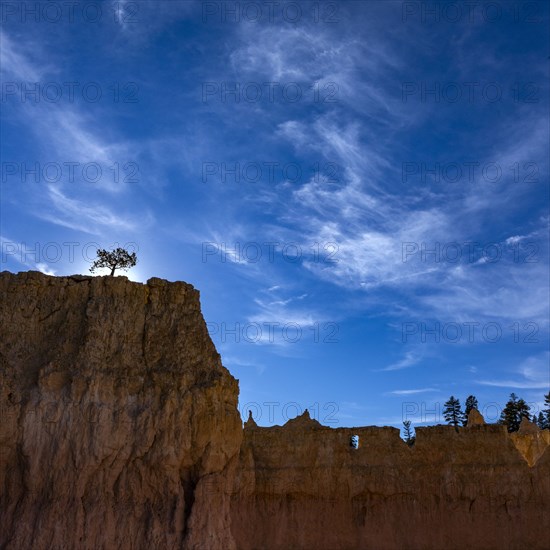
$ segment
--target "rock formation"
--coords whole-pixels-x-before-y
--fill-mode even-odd
[[[485,421],[483,417],[476,408],[472,408],[468,414],[467,423],[467,427],[473,427],[471,426],[481,425],[485,424]]]
[[[0,548],[28,550],[125,548],[140,549],[234,549],[229,524],[229,486],[242,437],[242,423],[237,409],[238,383],[221,364],[200,311],[199,294],[191,285],[152,279],[145,285],[131,282],[124,277],[50,277],[33,272],[14,275],[5,272],[0,275],[0,321],[2,328],[0,347]]]
[[[478,411],[470,413],[467,429],[444,426],[417,428],[415,446],[405,445],[396,427],[327,428],[305,413],[281,426],[259,427],[251,416],[243,428],[237,409],[238,383],[223,366],[210,338],[200,311],[199,294],[191,285],[152,279],[145,285],[131,282],[124,277],[51,277],[32,272],[15,275],[4,272],[0,277],[0,550],[122,549],[265,550],[434,549],[549,549],[547,519],[550,515],[550,433],[523,422],[519,432],[509,435],[504,426],[486,424]],[[359,448],[350,447],[351,436],[359,436]]]
[[[511,433],[510,436],[517,449],[525,458],[529,466],[534,466],[545,452],[550,444],[550,429],[540,430],[535,423],[524,417],[521,422],[519,432]]]
[[[548,518],[550,514],[550,465],[549,438],[539,432],[517,436],[525,439],[519,446],[508,433],[505,426],[485,424],[479,413],[472,415],[473,424],[456,432],[450,425],[416,428],[416,444],[411,448],[403,442],[398,429],[389,427],[343,428],[335,429],[322,426],[304,413],[303,417],[289,421],[282,427],[245,427],[231,508],[231,528],[239,549],[316,549],[321,550],[382,549],[462,549],[497,550],[526,548],[544,550],[549,549]],[[359,435],[359,449],[350,448],[350,437]],[[539,452],[533,461],[533,446]]]

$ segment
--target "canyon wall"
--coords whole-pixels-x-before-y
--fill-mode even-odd
[[[395,427],[327,428],[305,414],[281,426],[261,428],[250,418],[243,429],[237,407],[238,383],[222,365],[200,312],[199,293],[189,284],[152,279],[143,285],[121,277],[51,277],[34,272],[15,275],[3,272],[0,281],[0,550],[122,549],[263,550],[434,549],[550,549],[548,522],[550,515],[550,430],[540,431],[526,420],[517,434],[508,434],[503,426],[485,424],[479,414],[472,414],[467,429],[438,426],[417,429],[415,446],[406,446]],[[359,449],[350,447],[350,436],[359,435]]]
[[[131,282],[126,277],[50,277],[34,272],[13,275],[5,272],[0,275],[0,418],[0,548],[29,550],[126,548],[131,549],[161,549],[184,548],[205,550],[234,548],[229,525],[229,487],[242,437],[242,423],[237,409],[238,383],[223,366],[209,335],[200,310],[199,293],[191,285],[152,279],[145,285]]]
[[[442,426],[417,428],[415,445],[410,447],[402,440],[398,429],[390,427],[328,428],[311,419],[307,412],[281,426],[260,428],[250,419],[246,424],[231,504],[231,528],[239,549],[303,549],[332,550],[373,549],[448,550],[469,548],[482,550],[529,549],[549,550],[550,544],[549,522],[550,510],[550,432],[524,422],[519,434],[508,434],[505,426],[485,424],[478,419],[465,428]],[[351,435],[359,435],[359,448],[350,447]]]

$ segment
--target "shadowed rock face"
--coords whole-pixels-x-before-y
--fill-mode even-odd
[[[476,410],[466,429],[441,426],[417,429],[415,447],[407,447],[396,428],[327,428],[304,414],[281,427],[261,428],[250,418],[243,429],[237,409],[238,383],[223,366],[209,336],[200,311],[199,294],[191,285],[152,279],[144,286],[121,277],[51,277],[33,272],[0,277],[0,549],[141,549],[260,550],[443,549],[550,549],[547,519],[550,515],[550,434],[524,422],[518,434],[508,434],[504,426],[487,425]],[[359,435],[359,449],[350,446],[350,436]]]
[[[124,277],[50,277],[34,272],[13,275],[5,272],[0,275],[0,412],[0,548],[26,549],[177,548],[234,549],[229,526],[228,485],[242,438],[242,424],[237,410],[238,384],[223,366],[210,338],[200,310],[199,293],[191,285],[152,279],[146,285],[130,282]]]
[[[473,415],[474,424],[457,432],[450,426],[436,426],[416,429],[416,445],[409,447],[401,440],[398,429],[373,427],[332,429],[319,425],[304,413],[303,417],[289,422],[283,427],[260,428],[250,423],[245,427],[231,508],[231,528],[239,549],[316,549],[321,550],[382,549],[464,549],[495,550],[527,548],[545,550],[549,549],[548,518],[550,514],[550,459],[548,431],[521,435],[525,440],[519,445],[507,432],[505,426],[484,424],[481,415]],[[353,449],[349,444],[351,435],[359,435],[359,449]],[[539,451],[538,460],[530,467],[533,445]]]

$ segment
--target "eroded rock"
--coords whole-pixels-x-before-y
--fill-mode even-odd
[[[250,414],[244,430],[237,409],[238,383],[221,364],[200,311],[199,294],[191,285],[153,278],[145,286],[121,277],[51,277],[32,272],[15,275],[3,272],[0,277],[0,548],[8,550],[125,549],[253,550],[454,549],[500,550],[525,548],[547,550],[550,509],[550,433],[523,422],[518,433],[508,434],[504,425],[486,424],[478,411],[470,412],[467,429],[445,426],[417,427],[414,446],[403,443],[398,429],[390,427],[328,428],[306,413],[281,426],[259,427]],[[357,449],[349,443],[357,435]]]
[[[125,277],[50,277],[32,272],[15,275],[5,272],[0,275],[0,321],[2,328],[0,347],[0,397],[2,421],[0,427],[0,547],[16,549],[184,548],[234,548],[229,522],[229,486],[242,436],[242,425],[237,409],[238,383],[223,366],[209,335],[200,310],[199,293],[191,285],[152,279],[145,285],[128,281]]]

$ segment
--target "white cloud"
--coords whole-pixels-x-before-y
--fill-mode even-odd
[[[402,101],[399,87],[385,86],[394,70],[404,68],[402,58],[393,42],[389,40],[367,21],[363,21],[363,32],[368,33],[369,41],[359,40],[351,35],[343,37],[334,28],[302,25],[295,27],[265,26],[241,24],[237,38],[241,41],[230,53],[232,72],[239,78],[259,82],[273,82],[282,87],[291,82],[299,83],[304,96],[308,95],[312,102],[325,106],[345,105],[347,109],[367,114],[379,123],[389,126],[398,127],[417,117]]]
[[[100,137],[97,129],[104,121],[92,119],[76,104],[63,102],[57,103],[42,102],[35,103],[15,102],[15,112],[19,119],[37,137],[36,162],[41,168],[46,164],[39,161],[42,157],[62,168],[62,178],[54,183],[41,182],[40,186],[35,186],[31,197],[25,197],[25,211],[49,222],[83,232],[100,235],[106,231],[134,231],[146,229],[154,223],[154,217],[148,212],[141,212],[124,215],[113,212],[111,197],[105,197],[105,193],[123,195],[132,183],[125,183],[126,173],[120,168],[118,180],[111,170],[116,163],[123,167],[128,162],[134,160],[139,153],[139,147],[132,147],[128,142],[116,142],[104,138],[110,132],[106,128]],[[3,32],[2,43],[2,70],[6,73],[27,80],[39,79],[46,72],[58,72],[54,65],[43,63],[42,55],[16,47],[13,38]],[[82,167],[87,163],[96,163],[100,167],[98,171],[94,169],[89,177],[82,176]],[[69,163],[78,163],[77,167],[67,168]],[[132,201],[126,201],[127,208],[132,208]]]
[[[399,370],[411,367],[417,365],[421,361],[423,357],[420,353],[413,351],[408,351],[402,359],[380,370],[385,371],[390,371]]]
[[[519,242],[525,238],[525,236],[521,236],[517,235],[516,236],[512,236],[506,239],[505,242],[507,245],[511,245],[515,244]]]
[[[440,391],[440,390],[433,388],[423,388],[421,389],[396,390],[387,393],[390,393],[388,394],[401,395],[410,395],[415,394],[432,392],[436,392]]]
[[[326,313],[318,309],[304,305],[296,306],[296,302],[302,302],[309,295],[303,294],[282,297],[272,296],[277,293],[270,288],[266,291],[269,295],[268,299],[255,298],[254,303],[258,306],[257,311],[246,318],[248,322],[257,326],[261,327],[261,336],[256,343],[274,345],[280,348],[286,348],[290,345],[305,340],[314,341],[322,332],[326,337],[328,333],[323,333],[325,322],[332,325],[327,329],[339,331],[339,327],[334,318],[330,320]],[[336,338],[335,334],[331,332],[332,337]]]
[[[35,211],[38,217],[59,225],[87,233],[100,235],[108,231],[134,232],[140,229],[144,229],[152,225],[154,219],[151,214],[144,216],[123,216],[114,212],[100,203],[95,204],[67,197],[59,188],[49,185],[48,190],[48,197],[50,201],[50,208]]]
[[[497,264],[484,259],[470,263],[467,252],[462,253],[464,260],[456,264],[444,260],[428,261],[418,253],[403,257],[404,248],[408,242],[419,248],[424,242],[429,250],[436,243],[466,243],[471,241],[472,222],[463,220],[462,208],[470,209],[472,202],[471,188],[442,202],[433,197],[417,206],[401,195],[389,193],[388,179],[395,178],[395,170],[390,167],[389,152],[375,141],[367,144],[354,126],[337,125],[329,115],[308,124],[292,120],[280,125],[280,133],[299,150],[313,150],[344,167],[340,180],[336,185],[313,179],[294,192],[295,203],[287,208],[283,221],[296,224],[298,233],[311,242],[333,242],[338,246],[337,261],[329,266],[307,261],[303,264],[320,278],[350,289],[362,289],[368,292],[384,289],[396,289],[408,295],[419,315],[444,316],[454,321],[471,320],[479,321],[501,319],[527,320],[546,324],[548,301],[547,287],[548,269],[541,249],[538,263],[524,264],[517,262],[509,247],[523,238],[517,235],[497,244],[504,252]],[[471,210],[469,220],[500,207],[510,198],[500,193],[495,198],[485,184],[482,198],[474,193],[476,214]],[[545,239],[541,230],[535,229],[529,236]],[[524,284],[528,275],[530,284]],[[419,288],[429,292],[418,293]]]
[[[47,264],[40,262],[36,264],[36,268],[41,272],[47,275],[52,275],[52,276],[56,274],[56,271],[50,268]]]
[[[29,51],[32,45],[26,39],[25,41],[19,40],[17,43],[8,33],[3,31],[0,37],[0,70],[3,75],[3,84],[5,84],[8,78],[15,78],[18,86],[24,83],[34,83],[39,82],[43,75],[51,70],[47,63],[35,63],[29,59]]]
[[[2,264],[6,263],[10,258],[19,264],[31,269],[39,271],[47,275],[55,275],[57,272],[46,263],[39,261],[29,261],[28,258],[33,257],[37,260],[37,250],[28,248],[27,244],[10,239],[1,235],[0,236],[0,244],[2,255],[1,260]]]
[[[550,352],[544,352],[538,355],[529,357],[522,362],[517,369],[510,369],[521,377],[514,379],[504,379],[478,380],[477,383],[482,385],[500,387],[523,389],[544,389],[548,390],[550,387]]]

